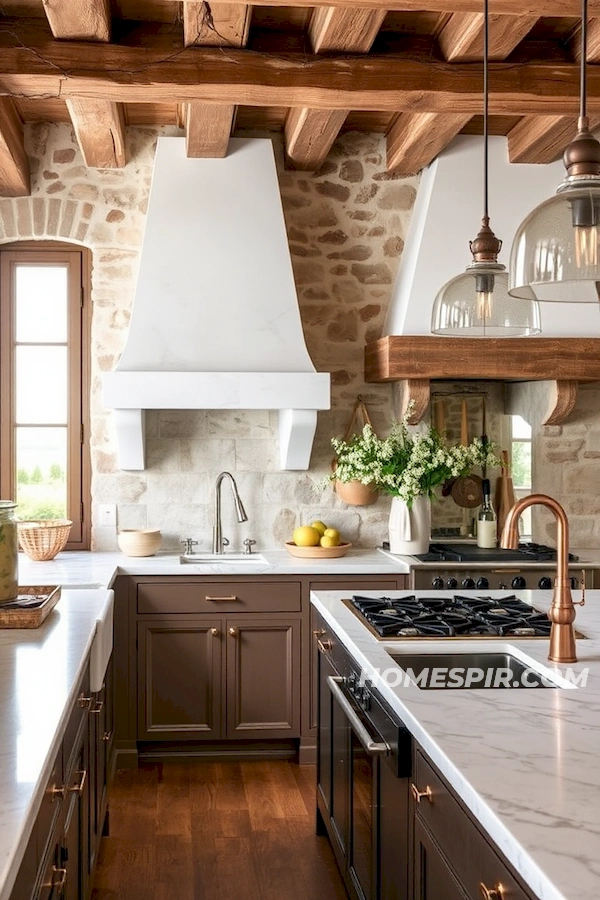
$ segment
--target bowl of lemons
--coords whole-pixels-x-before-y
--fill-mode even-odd
[[[344,556],[348,549],[352,546],[350,542],[343,541],[339,530],[328,526],[321,521],[317,520],[308,525],[298,526],[293,533],[292,540],[285,543],[286,550],[293,556],[303,558],[319,558],[330,559]]]

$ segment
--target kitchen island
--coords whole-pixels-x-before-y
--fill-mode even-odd
[[[39,629],[0,629],[0,751],[0,900],[5,900],[9,897],[42,803],[65,731],[70,711],[76,703],[77,692],[88,663],[98,621],[103,618],[107,605],[112,602],[112,590],[64,590],[57,605]]]
[[[420,651],[509,649],[514,653],[530,657],[534,662],[564,673],[565,668],[547,662],[548,640],[491,640],[379,641],[342,602],[342,592],[313,592],[312,604],[363,670],[364,674],[401,719],[462,802],[536,897],[542,900],[596,900],[600,885],[599,837],[600,833],[600,764],[598,758],[600,734],[600,591],[589,591],[585,608],[578,610],[576,626],[586,637],[577,641],[579,661],[569,667],[579,676],[588,668],[587,684],[569,689],[527,690],[422,690],[407,679],[392,687],[396,679],[382,674],[399,668],[386,651],[386,647],[399,653],[403,650]],[[518,596],[540,609],[548,608],[548,592],[521,592]],[[506,592],[492,592],[492,596],[506,596]]]

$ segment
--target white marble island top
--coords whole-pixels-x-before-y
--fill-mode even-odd
[[[0,900],[8,900],[37,814],[81,676],[84,671],[96,629],[96,623],[114,592],[106,590],[63,590],[60,600],[41,627],[36,629],[0,629],[0,826]]]
[[[589,591],[585,608],[578,608],[576,626],[589,639],[576,642],[579,661],[569,667],[578,674],[589,668],[587,684],[573,689],[524,690],[421,690],[412,682],[393,687],[377,673],[397,666],[385,650],[412,652],[507,649],[563,673],[569,668],[547,663],[548,641],[531,639],[404,641],[380,642],[340,600],[346,595],[339,592],[313,592],[311,600],[400,717],[486,831],[540,900],[596,900],[600,894],[600,591]],[[547,609],[549,592],[523,591],[516,594],[540,609]],[[506,591],[486,592],[487,596],[506,596]],[[360,593],[377,597],[377,591]]]

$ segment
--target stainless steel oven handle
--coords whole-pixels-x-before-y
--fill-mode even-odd
[[[367,753],[372,756],[383,756],[389,754],[391,750],[390,746],[385,742],[374,741],[341,689],[340,685],[345,680],[339,676],[329,676],[327,679],[330,690],[334,698],[346,715],[355,733],[361,744]]]

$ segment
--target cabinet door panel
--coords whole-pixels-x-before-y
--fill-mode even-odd
[[[227,617],[227,737],[270,738],[285,737],[298,737],[300,733],[300,710],[298,684],[300,676],[300,617],[245,616],[235,619]]]
[[[182,739],[219,738],[221,734],[221,667],[222,621],[217,619],[179,617],[169,617],[138,623],[138,682],[139,688],[138,735],[139,739]]]
[[[414,866],[414,900],[468,900],[467,896],[461,889],[446,862],[445,858],[422,823],[418,819],[415,823],[414,840],[415,853]]]

